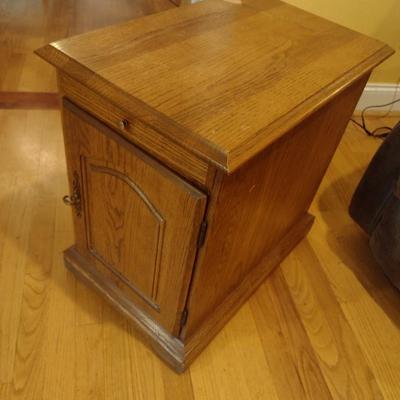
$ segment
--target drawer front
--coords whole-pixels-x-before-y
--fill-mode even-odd
[[[131,142],[138,145],[170,167],[182,175],[202,186],[207,186],[210,176],[213,172],[213,168],[209,167],[208,163],[198,157],[167,138],[136,117],[129,114],[78,82],[64,74],[59,73],[58,80],[61,93],[84,109],[88,111],[109,126],[116,130]]]
[[[206,205],[206,195],[158,163],[97,120],[68,101],[64,101],[63,120],[68,169],[72,191],[79,187],[80,207],[74,211],[74,218],[77,249],[104,278],[113,282],[126,297],[140,307],[171,333],[178,334],[180,316],[184,306],[197,248],[197,239]]]

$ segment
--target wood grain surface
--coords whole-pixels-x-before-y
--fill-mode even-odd
[[[0,92],[0,109],[59,109],[60,105],[58,93],[34,92]]]
[[[185,303],[197,246],[197,239],[206,206],[207,196],[112,131],[100,122],[68,101],[63,101],[63,123],[70,183],[78,176],[81,195],[81,215],[73,211],[76,236],[76,247],[81,255],[94,264],[96,269],[117,284],[124,293],[142,306],[162,326],[171,333],[178,334],[181,316]],[[71,184],[70,193],[74,190]]]
[[[210,208],[213,215],[209,216],[209,226],[205,246],[201,251],[196,265],[189,298],[189,316],[185,334],[189,337],[225,298],[229,294],[235,290],[258,263],[295,224],[306,215],[312,200],[335,151],[368,77],[363,77],[358,81],[308,118],[278,141],[247,163],[238,171],[231,175],[222,175],[219,187],[212,190]],[[208,288],[207,296],[203,295],[204,287]]]
[[[138,17],[176,7],[168,0],[137,0],[133,1],[119,0],[103,0],[94,2],[93,0],[53,0],[49,2],[39,2],[27,0],[0,0],[0,24],[1,32],[0,61],[0,90],[11,92],[57,92],[56,72],[48,64],[36,56],[32,51],[50,42]]]
[[[123,110],[78,82],[75,80],[61,73],[58,78],[59,89],[62,96],[66,96],[77,105],[93,114],[98,119],[117,131],[127,139],[137,145],[151,154],[171,168],[182,175],[188,180],[193,182],[202,187],[208,187],[212,168],[210,165],[177,143],[167,139],[163,134],[144,123],[140,119],[140,115]],[[120,125],[121,121],[126,122],[122,130]]]
[[[366,136],[350,123],[310,211],[318,217],[308,237],[257,292],[222,331],[185,374],[177,376],[138,340],[135,331],[126,320],[63,267],[62,251],[73,242],[72,215],[59,199],[68,192],[60,118],[57,111],[0,110],[0,399],[115,400],[152,399],[268,399],[384,399],[397,400],[400,396],[400,297],[374,261],[368,247],[368,240],[348,216],[347,209],[352,192],[380,142]],[[103,1],[99,2],[66,0],[46,3],[1,0],[0,21],[5,39],[1,48],[0,82],[3,90],[56,91],[54,70],[32,54],[32,50],[50,41],[172,6],[167,1]],[[370,126],[393,125],[399,118],[368,119]],[[37,237],[47,241],[46,246],[36,245]]]
[[[59,200],[68,190],[67,185],[60,118],[57,111],[2,110],[0,116],[2,129],[0,137],[0,299],[0,392],[3,399],[80,399],[178,399],[296,399],[396,399],[400,397],[400,295],[390,284],[372,258],[367,239],[346,213],[350,197],[363,171],[380,142],[365,136],[357,127],[349,126],[311,208],[317,219],[308,237],[261,287],[184,374],[179,377],[160,361],[138,338],[126,319],[109,306],[63,267],[62,252],[73,240],[71,211]],[[367,120],[371,127],[394,124],[398,119]]]
[[[206,0],[193,5],[174,9],[53,43],[38,50],[38,54],[61,70],[126,110],[139,113],[142,119],[176,142],[229,172],[236,169],[328,101],[335,95],[391,55],[393,51],[382,43],[276,0],[250,0],[241,5],[229,3],[221,0]]]

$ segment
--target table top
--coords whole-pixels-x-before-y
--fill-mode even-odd
[[[231,172],[283,135],[309,115],[393,53],[392,49],[378,41],[276,0],[248,0],[240,5],[218,0],[208,0],[189,6],[185,6],[94,31],[49,44],[37,51],[39,55],[66,73],[128,111],[135,110],[136,115],[174,141],[227,171]]]

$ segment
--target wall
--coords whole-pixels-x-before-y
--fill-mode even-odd
[[[370,82],[378,83],[399,83],[400,77],[400,0],[284,0],[288,3],[362,33],[366,34],[382,41],[390,45],[397,53],[377,68],[371,77]]]

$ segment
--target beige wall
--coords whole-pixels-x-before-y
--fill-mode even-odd
[[[284,0],[288,3],[345,26],[383,41],[391,46],[397,53],[376,69],[369,82],[374,82],[399,83],[400,75],[400,0]]]

